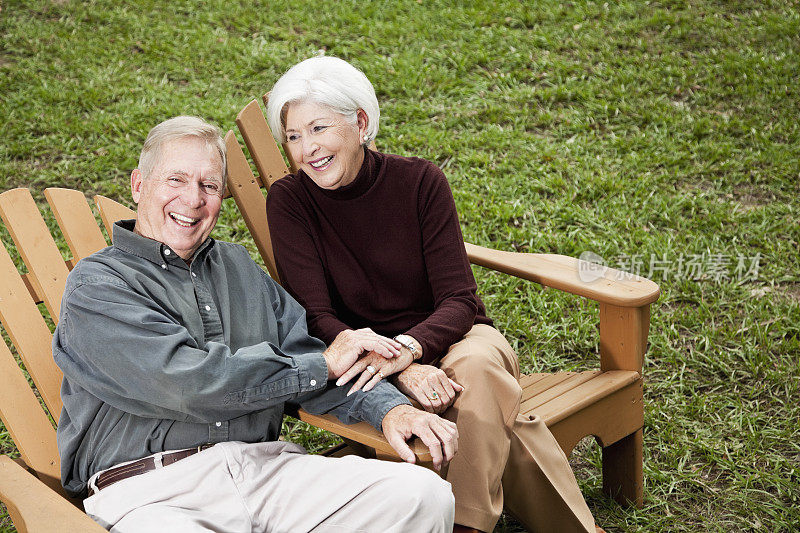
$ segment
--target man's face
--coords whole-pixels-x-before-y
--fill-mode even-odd
[[[223,172],[221,158],[215,149],[196,137],[189,137],[164,143],[150,176],[144,180],[138,168],[131,175],[132,197],[138,205],[135,232],[145,237],[164,243],[185,260],[191,260],[195,252],[206,239],[215,225],[219,214],[223,192]]]

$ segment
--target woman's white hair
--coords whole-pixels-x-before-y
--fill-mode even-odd
[[[220,129],[198,117],[190,116],[178,116],[161,122],[151,129],[144,143],[139,160],[138,167],[144,180],[148,178],[159,159],[162,147],[168,142],[191,137],[195,137],[203,141],[211,148],[216,149],[221,159],[223,176],[223,191],[225,186],[227,177],[226,148]]]
[[[368,121],[366,133],[362,143],[366,145],[376,138],[378,132],[380,112],[374,88],[363,72],[342,59],[334,57],[322,56],[307,59],[290,68],[276,83],[270,93],[267,108],[268,123],[277,142],[286,142],[285,123],[286,113],[290,104],[309,101],[326,106],[343,115],[350,123],[357,122],[357,110],[362,109],[365,113]]]

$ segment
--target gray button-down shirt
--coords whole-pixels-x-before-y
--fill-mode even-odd
[[[307,332],[305,310],[255,264],[242,246],[208,239],[196,253],[190,266],[162,243],[133,234],[133,221],[123,221],[114,226],[113,245],[79,262],[68,277],[53,343],[54,359],[64,374],[61,393],[64,405],[58,429],[62,482],[69,493],[82,495],[92,473],[160,451],[186,448],[209,442],[235,441],[254,442],[274,440],[279,436],[285,403],[296,404],[313,413],[331,412],[347,424],[365,419],[380,430],[383,417],[393,407],[410,402],[386,381],[368,393],[359,392],[347,397],[348,387],[327,387],[327,365],[321,353],[326,346]]]

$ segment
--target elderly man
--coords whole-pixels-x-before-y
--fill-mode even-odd
[[[382,431],[406,462],[415,460],[404,440],[415,433],[429,446],[437,469],[456,452],[457,432],[453,423],[410,406],[408,400],[386,381],[367,393],[347,394],[347,387],[328,386],[367,351],[394,358],[401,346],[368,330],[343,331],[329,347],[307,333],[304,310],[253,262],[243,247],[208,238],[219,215],[225,179],[225,148],[217,128],[193,117],[176,117],[151,129],[131,178],[132,196],[138,207],[136,221],[120,221],[114,228],[113,245],[78,263],[68,278],[53,346],[55,360],[64,372],[62,395],[64,407],[58,432],[63,484],[70,494],[87,496],[84,509],[101,524],[116,531],[450,531],[453,519],[453,498],[448,484],[423,467],[349,457],[337,459],[309,455],[297,444],[278,441],[285,404],[299,405],[313,413],[331,412],[346,423],[366,420]]]

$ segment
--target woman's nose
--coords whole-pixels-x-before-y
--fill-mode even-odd
[[[308,136],[304,136],[301,141],[302,143],[302,147],[303,155],[307,157],[313,154],[318,148],[318,143],[312,139]]]

